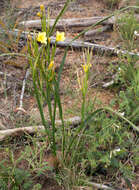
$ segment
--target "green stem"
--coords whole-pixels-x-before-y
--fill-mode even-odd
[[[85,91],[83,91],[82,96],[83,97],[82,100],[81,115],[81,128],[80,133],[78,133],[79,138],[78,136],[77,141],[77,142],[75,146],[76,147],[72,147],[75,149],[70,152],[73,152],[71,160],[71,164],[72,164],[75,157],[77,155],[78,149],[80,142],[82,136],[84,132],[86,127],[83,125],[85,118],[85,106],[86,98],[86,94],[87,90],[86,92],[85,89],[81,89]],[[85,85],[83,88],[87,87],[86,86],[86,84],[83,85]],[[86,80],[85,82],[87,82]]]
[[[56,110],[57,100],[57,96],[55,90],[54,93],[54,102],[53,115],[52,127],[52,131],[53,143],[53,152],[56,157],[56,141],[55,137],[56,131],[55,122]],[[55,81],[55,80],[54,79],[54,81]]]
[[[65,127],[64,123],[63,114],[61,103],[61,101],[59,93],[59,85],[58,81],[55,80],[55,90],[57,101],[58,106],[59,110],[59,113],[60,119],[62,123],[62,153],[64,159],[65,153]]]
[[[56,110],[57,100],[55,94],[54,96],[54,104],[53,117],[52,126],[52,130],[53,144],[53,152],[56,157],[56,140],[55,136],[56,132],[55,121]]]
[[[48,109],[51,122],[53,121],[52,111],[51,100],[51,92],[50,94],[51,90],[50,85],[49,86],[49,82],[47,79],[46,84],[46,101],[48,105]]]
[[[75,142],[76,138],[78,138],[78,135],[83,128],[84,127],[85,128],[90,120],[92,120],[94,116],[100,112],[104,111],[103,110],[102,108],[100,109],[99,109],[90,114],[81,124],[79,128],[77,128],[77,129],[74,136],[73,136],[69,145],[67,149],[65,157],[67,157],[69,152],[70,152],[71,149],[74,142]]]
[[[36,98],[38,105],[41,117],[43,125],[44,125],[46,133],[48,137],[50,143],[51,143],[51,139],[50,136],[51,138],[50,134],[50,130],[48,130],[49,126],[48,121],[47,123],[44,116],[42,104],[40,100],[41,100],[38,87],[36,83],[37,83],[37,70],[36,68],[37,64],[39,61],[40,56],[42,48],[41,50],[40,48],[40,51],[35,60],[36,61],[32,63],[32,61],[30,61],[30,65],[32,69],[32,76],[34,88],[35,92]]]
[[[67,0],[66,3],[65,3],[63,8],[59,14],[56,18],[56,19],[53,26],[50,31],[49,36],[51,36],[54,31],[56,25],[58,21],[64,13],[67,8],[70,1],[71,0]]]
[[[85,95],[83,95],[83,98],[81,110],[81,118],[82,124],[84,122],[85,114]]]
[[[49,125],[48,122],[46,122],[43,111],[42,105],[40,101],[40,98],[38,90],[36,83],[36,78],[34,75],[33,82],[35,92],[36,98],[38,105],[41,117],[43,125],[44,125],[47,136],[48,136],[49,142],[51,142],[50,133],[48,129],[49,129]]]

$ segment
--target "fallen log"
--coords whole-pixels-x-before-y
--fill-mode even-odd
[[[72,42],[71,42],[72,40],[70,39],[68,39],[62,42],[57,42],[57,46],[62,47],[67,47],[77,50],[75,49],[80,50],[87,48],[93,51],[93,53],[96,53],[102,55],[107,55],[116,56],[120,55],[127,56],[127,55],[134,56],[139,56],[139,53],[135,53],[122,50],[118,50],[116,49],[117,48],[109,47],[102,45],[92,43],[80,41],[81,40],[76,40]],[[56,40],[55,41],[55,37],[51,37],[51,44],[55,44]]]
[[[18,136],[23,136],[25,134],[30,134],[37,133],[39,131],[44,130],[44,126],[29,126],[31,127],[16,128],[14,129],[0,130],[0,141],[1,141],[8,140],[6,139],[13,137],[11,138]]]
[[[58,29],[71,28],[69,29],[80,27],[78,28],[82,28],[82,29],[90,26],[95,24],[99,21],[104,19],[105,18],[107,17],[87,17],[85,18],[77,18],[65,19],[61,19],[57,22],[56,27],[56,29]],[[18,24],[21,25],[25,27],[26,28],[36,28],[40,29],[41,27],[41,20],[39,19],[40,20],[35,20],[23,21]],[[112,17],[102,22],[101,21],[101,25],[114,25],[116,23],[117,17],[118,16],[112,16]],[[50,19],[49,22],[49,26],[52,27],[55,21],[55,19]],[[137,14],[136,13],[135,17],[138,22],[139,20],[139,15]],[[48,25],[48,21],[46,18],[46,22]]]
[[[79,31],[84,30],[82,29],[90,26],[103,19],[105,17],[88,17],[86,18],[79,18],[65,19],[61,19],[57,22],[56,27],[56,29],[62,30],[66,28],[75,29]],[[18,24],[21,25],[25,27],[26,28],[34,28],[41,29],[41,20],[39,19],[40,20],[37,20],[23,21]],[[55,19],[50,19],[49,24],[50,27],[52,27],[55,21]],[[107,23],[111,24],[112,21],[111,20],[113,19],[109,20],[109,22],[107,21],[105,21],[101,24],[109,24]],[[46,20],[47,25],[48,24],[48,20]],[[80,29],[77,29],[78,28]]]
[[[18,128],[4,130],[0,130],[0,141],[2,141],[6,140],[11,137],[22,136],[25,134],[29,134],[42,133],[40,132],[45,130],[44,126],[40,125],[38,126],[33,126]],[[65,125],[70,126],[71,128],[80,124],[81,122],[81,118],[77,116],[75,117],[74,117],[67,119],[63,120],[65,121]],[[56,126],[58,126],[62,125],[61,120],[56,120]],[[51,122],[49,122],[50,124],[51,127]]]
[[[107,55],[112,56],[116,56],[120,55],[125,56],[129,55],[132,56],[139,56],[139,53],[130,52],[125,50],[117,50],[116,48],[92,43],[86,42],[79,40],[72,41],[72,39],[66,39],[66,40],[61,42],[57,42],[57,46],[65,48],[65,47],[69,47],[69,48],[77,50],[81,50],[87,48],[94,51],[92,52],[95,53],[102,55],[104,54]],[[27,40],[29,33],[33,39],[34,33],[23,31],[22,33],[21,31],[20,38]],[[12,34],[10,35],[18,36],[19,32],[18,28],[13,31],[9,31],[8,33]],[[51,39],[50,43],[53,45],[56,43],[56,38],[52,36]],[[5,31],[1,30],[0,29],[0,33],[2,33]]]

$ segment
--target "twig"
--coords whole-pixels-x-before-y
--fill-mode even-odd
[[[111,81],[103,84],[102,87],[105,88],[106,88],[114,84],[114,80],[111,80]]]
[[[30,72],[28,67],[24,80],[23,79],[23,83],[22,90],[20,98],[20,106],[22,109],[23,105],[23,99],[25,88],[26,81],[29,75]]]
[[[103,189],[108,190],[118,190],[114,188],[112,188],[110,187],[102,184],[91,182],[87,182],[87,186],[88,185],[98,188],[105,190]],[[118,189],[121,190],[127,190],[125,189],[121,188],[123,189]]]
[[[19,111],[23,111],[25,114],[26,112],[23,107],[23,98],[25,89],[26,81],[28,77],[30,72],[29,67],[26,72],[26,74],[23,81],[22,89],[20,97],[20,104],[18,108],[16,108],[15,112]]]

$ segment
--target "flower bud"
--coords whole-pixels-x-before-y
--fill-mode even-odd
[[[38,17],[42,17],[42,15],[39,11],[37,14]]]
[[[43,4],[40,5],[40,10],[43,12],[45,8]]]

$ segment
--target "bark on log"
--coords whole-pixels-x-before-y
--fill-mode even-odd
[[[60,19],[56,25],[56,29],[62,29],[66,28],[75,29],[81,31],[79,30],[83,30],[83,28],[88,27],[94,24],[100,20],[104,18],[105,17],[89,17],[85,18],[80,18],[64,19]],[[23,21],[18,24],[21,25],[25,27],[26,28],[36,28],[40,29],[41,27],[41,20],[32,20],[28,21]],[[50,19],[49,23],[50,27],[52,27],[55,21],[55,19]],[[108,21],[102,23],[105,24],[109,24],[107,23],[111,24],[112,21],[110,19],[108,23]],[[46,20],[46,23],[48,23],[48,20]]]

